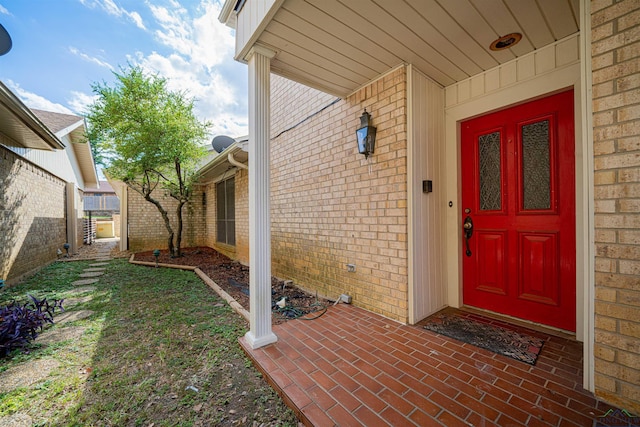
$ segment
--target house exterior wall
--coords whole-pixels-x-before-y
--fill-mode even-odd
[[[333,97],[272,74],[272,135],[271,166],[272,271],[275,276],[292,280],[299,286],[334,299],[343,293],[351,295],[355,305],[402,322],[408,322],[407,173],[406,68],[400,67],[343,100],[337,101]],[[355,131],[359,126],[359,118],[365,107],[372,116],[372,123],[377,129],[375,153],[366,160],[357,150]],[[303,99],[305,109],[294,108],[292,115],[287,110]],[[355,264],[356,272],[347,272],[347,264]]]
[[[53,151],[30,149],[19,147],[11,147],[10,149],[26,159],[62,179],[68,182],[73,182],[80,188],[84,188],[85,184],[80,168],[79,161],[73,148],[73,144],[68,135],[58,136],[65,146],[64,150],[57,150]]]
[[[130,189],[126,193],[128,198],[127,203],[127,216],[129,227],[129,250],[134,252],[158,249],[166,249],[168,245],[168,233],[161,215],[155,206],[148,202],[137,192]],[[205,210],[203,204],[203,190],[197,186],[190,202],[183,207],[183,221],[182,248],[206,245],[205,222]],[[159,200],[169,215],[175,233],[177,229],[177,219],[176,212],[177,202],[173,199],[162,194],[162,190],[157,190],[151,195]]]
[[[57,249],[62,249],[67,237],[65,212],[66,196],[66,183],[8,149],[0,145],[0,279],[4,279],[7,283],[12,283],[57,259]]]
[[[612,403],[636,413],[640,413],[640,310],[640,60],[640,3],[632,0],[624,1],[601,0],[591,2],[592,50],[594,167],[596,271],[595,276],[595,394]]]

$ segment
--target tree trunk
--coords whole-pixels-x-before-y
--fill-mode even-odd
[[[183,207],[186,202],[184,201],[179,201],[178,206],[176,210],[178,221],[177,227],[176,246],[176,256],[181,256],[181,242],[183,227],[183,222],[182,211]]]
[[[167,212],[158,201],[154,199],[148,194],[144,194],[144,198],[149,202],[155,205],[162,217],[169,235],[167,240],[169,253],[173,256],[175,251],[174,242],[174,232],[171,226],[170,220]]]

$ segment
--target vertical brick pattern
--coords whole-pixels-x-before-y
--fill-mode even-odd
[[[57,258],[57,249],[61,249],[66,240],[66,221],[65,217],[66,183],[0,145],[0,278],[11,283],[49,263]]]
[[[155,206],[146,200],[136,191],[129,189],[128,194],[129,249],[134,252],[155,249],[168,249],[168,233],[161,215]],[[205,219],[206,211],[203,201],[203,191],[202,187],[196,187],[190,202],[183,207],[183,221],[182,248],[207,245],[206,236]],[[177,232],[177,218],[176,214],[177,202],[168,196],[163,195],[162,190],[155,190],[152,196],[159,200],[169,215],[174,232]]]
[[[301,123],[304,118],[335,101],[333,97],[277,76],[272,79],[272,122],[274,136],[296,124],[301,124],[272,139],[272,251],[273,275],[292,280],[299,286],[335,299],[342,293],[351,294],[355,305],[402,322],[408,320],[407,245],[406,69],[400,68],[362,89],[345,100],[341,100]],[[365,107],[372,116],[372,124],[378,128],[375,152],[367,161],[357,150],[355,132],[359,125],[359,118]],[[314,109],[306,109],[303,115],[292,113],[290,106],[302,99],[309,100]],[[356,272],[347,272],[346,264],[355,264]]]
[[[236,259],[242,263],[248,265],[249,261],[249,217],[248,170],[239,170],[235,176],[235,216],[236,222],[235,226],[236,231],[235,235],[236,241]]]
[[[592,8],[593,119],[594,125],[596,258],[595,349],[596,394],[610,402],[640,414],[640,299],[640,64],[640,3],[636,0],[593,0]]]

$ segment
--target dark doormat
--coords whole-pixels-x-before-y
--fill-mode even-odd
[[[437,333],[514,359],[534,366],[544,343],[543,339],[495,325],[453,314],[444,313],[435,315],[427,319],[424,328]]]

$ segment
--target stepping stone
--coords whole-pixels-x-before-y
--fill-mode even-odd
[[[63,307],[66,309],[74,306],[80,304],[88,302],[92,300],[94,296],[88,295],[87,296],[79,297],[66,298],[63,303]]]
[[[109,263],[105,262],[100,262],[102,263],[97,263],[89,264],[90,267],[100,267],[109,265]]]
[[[20,413],[15,413],[10,416],[6,416],[0,417],[0,426],[9,427],[33,427],[33,420],[29,415]]]
[[[38,359],[21,364],[0,373],[0,393],[4,393],[9,392],[18,387],[29,387],[34,384],[43,380],[48,376],[50,372],[57,368],[61,364],[53,359]]]
[[[70,311],[64,312],[60,314],[56,317],[54,317],[54,322],[60,325],[78,320],[84,319],[94,314],[94,312],[90,310],[81,310],[79,311]]]
[[[97,282],[100,280],[95,278],[93,279],[83,279],[75,281],[71,283],[74,286],[78,286],[89,285]]]
[[[109,257],[104,257],[100,258],[96,258],[93,260],[101,262],[106,261],[110,261],[113,259]]]
[[[82,271],[84,272],[102,272],[106,270],[106,268],[96,267],[94,268],[87,268]]]
[[[59,328],[47,331],[36,338],[36,343],[47,344],[53,344],[64,341],[72,339],[79,339],[85,332],[86,328],[82,327],[67,327],[65,328]]]
[[[78,287],[68,292],[73,295],[88,292],[93,292],[97,290],[98,289],[94,286],[78,286]],[[94,283],[100,280],[98,279],[83,279],[85,280],[89,280],[93,283]]]
[[[78,277],[84,278],[88,278],[97,277],[101,276],[105,274],[104,272],[86,272],[88,273],[83,273]]]

